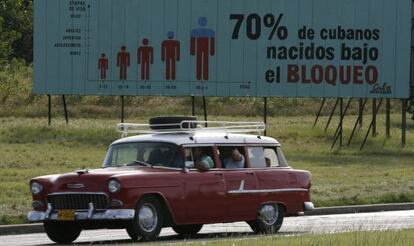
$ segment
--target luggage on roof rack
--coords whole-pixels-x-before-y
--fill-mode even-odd
[[[181,127],[180,126],[181,122],[185,121],[189,121],[196,122],[197,118],[196,117],[180,116],[165,116],[161,117],[151,118],[149,121],[149,125],[151,129],[156,130],[173,130],[177,129],[178,131]],[[183,127],[186,128],[196,128],[198,123],[194,123],[189,125],[184,123]]]

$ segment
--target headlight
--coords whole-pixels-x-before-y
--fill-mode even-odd
[[[32,182],[31,185],[31,191],[34,195],[38,195],[43,189],[43,186],[40,184],[36,182]]]
[[[120,185],[119,181],[115,180],[110,180],[108,183],[108,188],[109,192],[114,193],[116,193],[120,191],[121,189],[121,183]]]

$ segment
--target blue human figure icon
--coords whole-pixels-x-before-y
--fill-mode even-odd
[[[197,80],[205,80],[205,81],[209,80],[209,57],[215,55],[215,31],[212,29],[206,27],[208,22],[206,17],[200,17],[198,21],[200,27],[192,30],[191,35],[191,43],[190,52],[192,56],[196,56],[197,63],[196,66],[196,76]]]

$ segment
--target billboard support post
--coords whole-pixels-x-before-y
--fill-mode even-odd
[[[315,121],[313,125],[313,129],[315,127],[319,119],[324,106],[326,101],[326,98],[323,98],[322,102],[316,117]]]
[[[325,132],[327,131],[329,127],[332,120],[333,116],[335,112],[339,102],[339,97],[336,101],[336,102],[332,110],[327,123],[325,128]]]
[[[348,141],[347,146],[349,147],[355,134],[355,132],[359,124],[361,126],[360,124],[362,120],[363,116],[363,112],[365,108],[368,101],[368,100],[369,99],[365,98],[362,103],[361,105],[361,100],[360,98],[359,104],[360,113],[355,124],[350,137]]]
[[[343,120],[345,115],[343,111],[343,98],[340,98],[340,118],[339,129],[340,127],[339,132],[339,144],[341,148],[343,144]]]
[[[50,127],[51,123],[51,95],[48,95],[48,124]]]
[[[207,97],[203,96],[203,109],[204,113],[205,127],[209,127],[208,126],[207,120],[208,121],[207,115],[207,111],[206,98]]]
[[[195,96],[191,96],[192,106],[192,116],[195,116]]]
[[[68,114],[66,100],[65,95],[62,95],[62,99],[63,103],[64,111],[66,124],[69,124]]]
[[[363,124],[363,112],[365,108],[365,105],[367,101],[365,98],[365,100],[361,98],[359,100],[359,117],[358,115],[359,119],[358,121],[359,127],[360,128],[362,128]]]
[[[386,99],[386,137],[389,139],[391,136],[390,130],[391,126],[390,118],[391,108],[391,101],[390,99]]]
[[[346,107],[345,105],[345,109],[343,109],[343,99],[342,100],[342,105],[340,105],[341,109],[340,117],[340,121],[338,126],[335,132],[334,137],[334,141],[331,147],[333,149],[338,139],[338,138],[342,138],[342,141],[343,139],[343,121],[350,107],[352,100],[352,98],[351,97],[348,101]],[[344,146],[343,145],[343,141],[340,142],[340,147]]]
[[[376,112],[377,104],[377,99],[373,98],[372,103],[372,137],[376,137],[377,135],[377,110]]]
[[[264,97],[264,122],[266,126],[267,126],[267,122],[268,106],[267,97]],[[264,136],[267,136],[267,127],[266,128],[264,132]]]
[[[124,96],[121,96],[121,123],[124,123]]]
[[[375,121],[376,120],[373,116],[373,118],[367,132],[362,144],[360,148],[360,150],[363,150],[364,146],[365,147],[370,131],[373,130],[373,125],[374,127]],[[380,109],[381,105],[383,101],[382,97],[380,100],[380,101],[372,114],[376,116]],[[375,101],[376,104],[376,100],[372,100]]]
[[[401,139],[402,143],[402,147],[405,147],[406,145],[406,140],[407,122],[406,118],[407,108],[407,101],[406,99],[402,99],[402,125],[402,135]]]

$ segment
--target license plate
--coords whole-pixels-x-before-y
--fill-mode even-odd
[[[75,219],[75,211],[73,210],[59,210],[58,213],[58,220],[61,221],[74,221]]]

